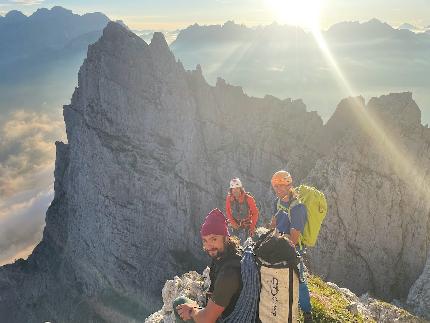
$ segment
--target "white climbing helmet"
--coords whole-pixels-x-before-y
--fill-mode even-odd
[[[239,178],[233,178],[230,182],[230,187],[231,189],[236,188],[241,188],[243,187],[241,182]]]

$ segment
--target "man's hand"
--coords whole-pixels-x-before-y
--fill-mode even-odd
[[[298,244],[300,237],[301,233],[300,231],[293,228],[290,231],[290,233],[289,238],[294,245],[294,246]]]
[[[292,237],[288,234],[285,234],[281,237],[284,238],[286,240],[287,240],[291,247],[295,248],[295,244],[291,241],[290,237]]]
[[[189,320],[193,318],[191,317],[197,313],[197,303],[193,302],[195,303],[190,303],[178,305],[176,308],[178,313],[182,320]]]

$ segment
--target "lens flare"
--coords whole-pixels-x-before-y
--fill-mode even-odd
[[[320,14],[323,4],[323,0],[265,0],[265,5],[272,13],[273,17],[278,23],[298,26],[308,28],[313,28],[319,25]]]
[[[377,148],[380,152],[387,156],[395,173],[416,192],[420,195],[430,200],[430,186],[426,179],[425,167],[423,168],[413,161],[409,155],[406,147],[402,147],[401,143],[396,143],[392,140],[393,136],[383,125],[382,120],[379,120],[377,116],[370,113],[361,100],[356,97],[358,94],[353,88],[348,80],[339,67],[335,58],[331,52],[328,45],[321,32],[318,28],[312,28],[311,31],[324,57],[333,70],[340,84],[348,95],[353,98],[354,105],[358,108],[352,110],[355,114],[356,119],[362,130],[367,134],[372,137]]]

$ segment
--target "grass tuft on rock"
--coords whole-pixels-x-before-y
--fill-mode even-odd
[[[329,322],[337,322],[341,323],[346,322],[355,322],[359,323],[366,322],[376,322],[366,318],[360,314],[353,314],[348,309],[350,302],[344,295],[327,284],[317,276],[308,275],[308,284],[311,295],[311,302],[313,309],[313,320],[316,322],[328,323]]]

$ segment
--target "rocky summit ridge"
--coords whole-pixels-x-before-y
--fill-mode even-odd
[[[79,72],[79,82],[69,105],[63,106],[68,143],[56,142],[55,196],[47,212],[43,239],[29,258],[0,268],[0,315],[4,322],[79,322],[124,322],[141,321],[161,306],[160,292],[165,282],[175,275],[204,268],[205,258],[201,250],[199,227],[208,210],[223,206],[228,179],[238,175],[256,198],[263,218],[270,217],[273,199],[269,180],[275,170],[287,167],[298,183],[309,183],[323,190],[329,201],[329,213],[322,229],[318,244],[311,252],[311,270],[327,279],[361,294],[367,291],[386,300],[399,299],[405,301],[409,292],[410,307],[430,316],[429,289],[419,288],[429,282],[428,266],[425,267],[430,244],[430,192],[428,188],[430,167],[430,130],[420,124],[420,112],[410,93],[391,94],[371,99],[366,105],[361,98],[349,98],[342,101],[326,126],[316,112],[308,112],[302,100],[248,97],[240,87],[229,85],[220,78],[214,87],[205,82],[200,67],[188,72],[174,57],[161,33],[155,33],[150,45],[119,24],[110,21],[99,40],[88,48],[88,54]],[[407,156],[398,162],[398,156]]]

